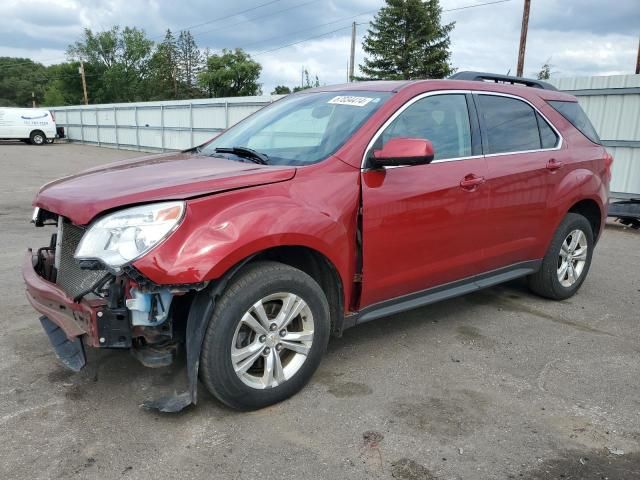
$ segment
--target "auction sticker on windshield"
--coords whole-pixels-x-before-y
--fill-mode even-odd
[[[345,105],[356,106],[361,107],[366,105],[374,99],[370,97],[350,96],[335,96],[327,102],[330,104]]]

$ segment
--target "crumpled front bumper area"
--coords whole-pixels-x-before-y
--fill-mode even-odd
[[[26,294],[27,298],[35,310],[43,314],[41,321],[56,353],[66,366],[77,371],[84,366],[84,354],[81,337],[86,345],[97,347],[101,347],[97,319],[107,304],[103,299],[87,300],[83,299],[76,302],[55,284],[41,277],[36,271],[37,257],[30,248],[25,255],[22,267],[22,272],[26,287]],[[81,351],[82,361],[78,360]]]
[[[51,342],[52,346],[57,357],[66,367],[76,372],[80,371],[86,365],[86,358],[82,341],[80,336],[69,340],[63,330],[45,316],[41,316],[40,321]]]

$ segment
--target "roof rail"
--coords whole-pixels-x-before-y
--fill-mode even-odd
[[[469,71],[464,71],[453,74],[449,79],[479,81],[486,81],[498,83],[506,83],[514,85],[521,85],[548,90],[557,90],[557,88],[549,83],[540,80],[527,78],[481,72]]]

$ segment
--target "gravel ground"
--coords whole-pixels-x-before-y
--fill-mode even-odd
[[[590,275],[578,295],[564,302],[545,301],[530,294],[519,281],[360,326],[331,341],[326,357],[310,384],[291,400],[254,413],[238,413],[222,407],[202,388],[200,405],[177,415],[153,414],[138,408],[143,400],[180,387],[184,375],[180,365],[157,370],[145,369],[126,353],[115,351],[90,351],[88,366],[79,375],[66,371],[57,362],[24,293],[19,269],[25,247],[45,245],[51,232],[30,226],[31,200],[38,187],[51,179],[102,163],[138,155],[132,152],[65,144],[37,147],[4,141],[0,146],[0,329],[0,479],[98,478],[103,479],[279,478],[518,479],[640,479],[640,321],[640,233],[609,224],[597,249]]]

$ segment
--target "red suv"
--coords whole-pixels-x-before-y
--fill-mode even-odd
[[[27,253],[23,270],[28,299],[36,310],[61,362],[77,371],[85,365],[84,347],[129,349],[147,367],[171,364],[178,349],[185,347],[189,389],[183,393],[149,401],[147,406],[174,412],[196,401],[197,378],[224,404],[239,409],[260,408],[291,396],[306,384],[318,366],[330,336],[367,321],[525,276],[534,292],[552,299],[564,299],[576,293],[588,274],[594,247],[604,225],[612,160],[575,98],[538,81],[467,72],[446,80],[368,82],[319,88],[284,97],[197,148],[99,167],[44,185],[34,200],[36,226],[51,225],[57,227],[49,245]]]

